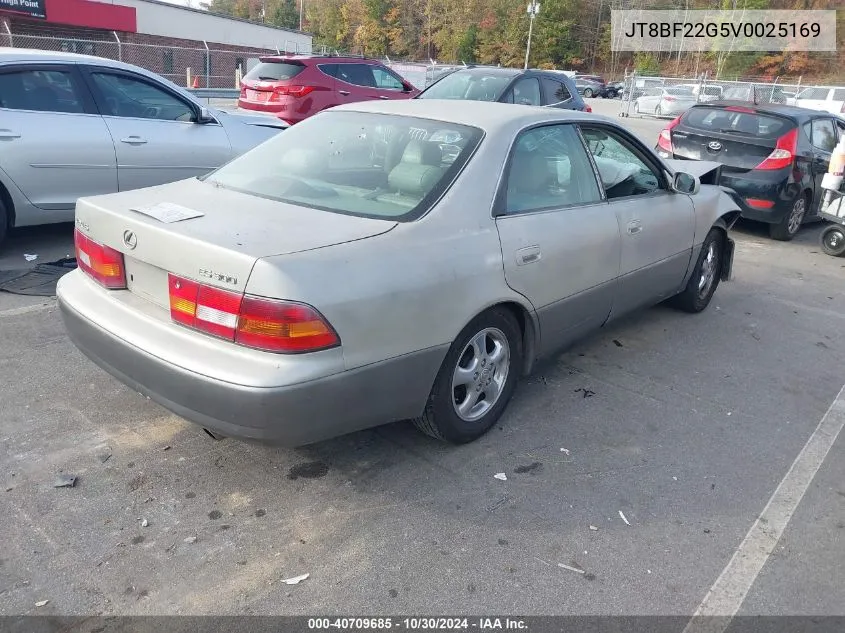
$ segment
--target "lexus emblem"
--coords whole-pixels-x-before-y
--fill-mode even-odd
[[[710,141],[712,142],[709,142],[707,148],[713,151],[717,151],[721,150],[722,146],[721,142],[715,141]]]
[[[137,244],[137,237],[135,233],[130,230],[126,230],[123,234],[123,241],[127,248],[131,249],[130,250],[135,248]]]

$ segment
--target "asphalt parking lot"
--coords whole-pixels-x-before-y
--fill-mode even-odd
[[[634,315],[542,365],[524,382],[496,429],[474,444],[458,447],[436,443],[402,422],[292,451],[225,440],[219,442],[112,379],[77,352],[66,337],[53,300],[0,293],[0,485],[0,535],[0,614],[571,614],[690,615],[717,583],[705,610],[739,608],[740,614],[845,614],[845,583],[841,582],[845,528],[845,435],[836,436],[844,421],[842,334],[845,329],[845,262],[820,253],[817,225],[806,227],[793,243],[772,242],[760,226],[742,224],[736,231],[735,280],[720,286],[708,311],[694,317],[662,306]],[[19,230],[0,251],[0,269],[28,266],[24,252],[49,262],[73,251],[69,226]],[[663,122],[631,117],[624,123],[652,145]],[[74,488],[52,487],[62,472],[79,476]],[[593,100],[594,111],[616,115],[619,103]],[[309,578],[294,586],[281,581],[307,572]]]

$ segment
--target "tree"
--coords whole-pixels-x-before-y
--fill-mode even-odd
[[[275,25],[283,28],[294,29],[299,28],[299,13],[295,0],[276,0],[273,4],[272,10],[268,9],[269,17],[268,21]]]

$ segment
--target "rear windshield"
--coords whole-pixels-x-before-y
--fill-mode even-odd
[[[776,138],[781,136],[795,125],[788,119],[736,109],[708,107],[693,107],[684,114],[681,123],[686,126],[709,132],[732,133],[757,136],[763,138]]]
[[[260,81],[275,81],[291,79],[300,73],[304,70],[304,66],[299,64],[295,64],[280,62],[260,62],[243,77],[244,79]]]
[[[679,96],[694,96],[692,90],[688,88],[669,88],[665,90],[667,94]]]
[[[498,101],[513,78],[510,74],[458,71],[444,77],[424,91],[418,98],[425,99],[441,99],[487,101]]]
[[[440,196],[463,167],[482,138],[481,129],[451,123],[403,116],[328,110],[291,127],[209,175],[205,182],[253,195],[320,210],[364,217],[410,221],[420,217]]]

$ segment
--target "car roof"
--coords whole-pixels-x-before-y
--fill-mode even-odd
[[[374,101],[357,102],[333,107],[328,111],[353,111],[380,114],[389,114],[421,118],[480,128],[488,133],[547,122],[609,122],[619,127],[615,120],[598,115],[570,110],[537,106],[516,105],[504,103],[466,100],[410,99],[408,100]]]
[[[307,62],[318,63],[322,62],[341,63],[353,63],[382,64],[379,59],[355,56],[333,55],[313,55],[303,54],[301,55],[263,55],[258,58],[263,62],[269,62],[282,63],[294,61],[295,62]]]
[[[753,104],[745,101],[733,100],[719,100],[695,105],[694,108],[711,107],[723,107],[730,106],[746,108],[761,114],[773,114],[783,116],[796,120],[808,120],[814,118],[835,116],[827,112],[809,109],[796,106],[782,104],[770,103]]]

